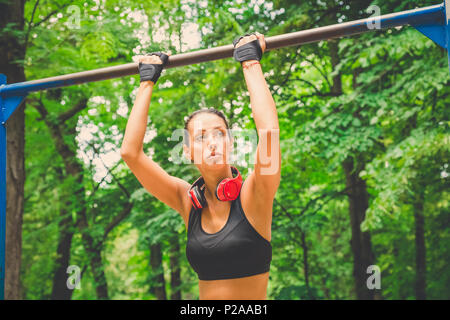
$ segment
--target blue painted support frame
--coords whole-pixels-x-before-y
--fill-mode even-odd
[[[4,300],[5,266],[5,253],[6,231],[6,141],[6,124],[4,116],[6,109],[3,102],[3,99],[0,94],[0,118],[1,122],[0,129],[0,181],[1,185],[0,192],[0,300]],[[4,75],[0,75],[0,85],[6,84],[6,78]]]
[[[439,22],[430,23],[426,23],[412,24],[417,30],[435,42],[435,43],[444,48],[447,49],[449,68],[450,71],[450,7],[450,0],[446,0],[442,5],[443,16],[445,19],[441,25]]]
[[[7,120],[21,103],[27,94],[24,95],[5,98],[0,94],[0,182],[1,186],[0,191],[0,300],[4,300],[5,292],[5,267],[6,261],[5,257],[6,233],[6,174],[7,150],[7,131],[6,124]],[[0,86],[7,83],[6,75],[0,74]]]
[[[446,28],[446,35],[447,49],[449,65],[450,68],[450,0],[445,0],[445,14],[446,20],[445,18]]]

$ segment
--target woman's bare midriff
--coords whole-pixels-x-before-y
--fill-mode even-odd
[[[218,280],[199,280],[199,299],[202,300],[267,300],[267,289],[269,277],[269,272],[264,273],[242,278]]]

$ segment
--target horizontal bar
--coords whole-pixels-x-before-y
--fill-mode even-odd
[[[85,83],[138,74],[138,63],[134,62],[123,65],[108,67],[36,80],[6,85],[0,88],[0,94],[4,97],[19,95],[25,95],[29,92],[61,87]],[[274,50],[279,48],[310,43],[333,38],[347,36],[375,30],[369,29],[368,25],[373,23],[374,17],[343,23],[280,35],[265,38],[266,42],[266,51]],[[440,24],[445,25],[445,13],[444,5],[440,4],[418,9],[409,10],[397,13],[389,14],[378,17],[381,29],[389,28],[406,25]],[[166,69],[222,59],[232,57],[234,48],[232,44],[228,45],[174,55],[170,57],[164,69]]]

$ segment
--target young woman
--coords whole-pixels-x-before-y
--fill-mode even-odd
[[[197,110],[189,116],[184,125],[188,133],[185,140],[184,155],[194,163],[202,176],[192,184],[168,174],[159,165],[144,154],[143,143],[147,122],[148,110],[154,85],[168,59],[168,55],[158,52],[140,59],[139,67],[141,79],[139,90],[128,121],[121,149],[121,156],[146,190],[180,214],[184,221],[188,232],[186,250],[187,258],[199,278],[199,299],[266,299],[270,265],[272,257],[271,236],[272,208],[274,198],[280,183],[281,157],[279,142],[279,127],[276,107],[259,62],[266,47],[264,35],[255,32],[233,40],[235,60],[241,63],[250,98],[251,107],[259,139],[254,169],[244,182],[237,169],[228,163],[233,143],[227,120],[223,113],[213,108]]]

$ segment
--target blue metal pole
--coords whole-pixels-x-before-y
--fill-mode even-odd
[[[450,71],[450,0],[446,0],[441,6],[442,14],[442,22],[441,19],[430,22],[415,21],[412,25],[414,27],[423,34],[432,40],[437,44],[447,50],[449,66]]]
[[[5,276],[5,253],[6,231],[6,158],[6,141],[6,121],[4,121],[4,116],[6,108],[4,104],[3,98],[0,96],[0,156],[0,300],[4,300]],[[0,75],[0,85],[6,83],[6,78],[4,75]]]
[[[445,13],[446,18],[445,21],[446,37],[447,51],[448,55],[449,67],[450,69],[450,0],[445,0],[445,4],[444,2],[445,8]]]

